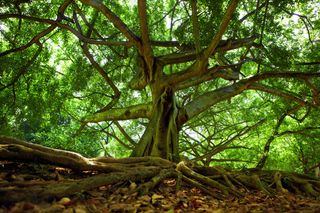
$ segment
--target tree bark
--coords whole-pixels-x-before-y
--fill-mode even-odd
[[[178,108],[175,99],[174,93],[171,88],[166,88],[158,100],[153,106],[153,110],[150,121],[139,143],[136,147],[131,156],[137,157],[148,156],[155,156],[163,158],[172,161],[177,162],[179,161],[178,142],[178,129],[176,120],[178,113]]]

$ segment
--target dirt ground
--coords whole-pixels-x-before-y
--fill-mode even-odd
[[[197,189],[184,184],[177,190],[177,184],[175,179],[167,179],[163,182],[152,192],[146,195],[140,196],[136,193],[132,193],[139,183],[131,182],[120,183],[113,185],[102,186],[98,188],[80,193],[67,197],[44,199],[27,193],[22,197],[16,198],[17,202],[6,199],[6,195],[16,190],[29,189],[32,187],[42,185],[49,185],[53,183],[64,183],[95,175],[95,173],[89,172],[75,173],[68,169],[48,165],[0,161],[0,197],[2,197],[0,205],[0,213],[37,212],[48,212],[79,213],[90,212],[94,213],[125,212],[131,213],[142,212],[166,212],[170,213],[179,212],[212,212],[216,213],[233,212],[264,212],[268,213],[289,212],[320,212],[320,199],[298,195],[285,191],[274,196],[269,196],[261,192],[242,189],[245,196],[238,198],[230,196],[223,200],[218,200],[204,193]],[[30,196],[38,198],[34,200],[29,200]]]

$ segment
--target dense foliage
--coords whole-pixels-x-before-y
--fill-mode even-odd
[[[152,0],[135,2],[125,0],[113,1],[83,0],[79,1],[59,0],[15,0],[0,2],[0,134],[14,136],[52,147],[76,151],[87,156],[106,156],[121,157],[128,156],[141,139],[150,119],[149,115],[133,117],[112,118],[97,121],[93,119],[95,115],[117,109],[156,102],[155,86],[133,85],[138,83],[151,85],[153,79],[144,72],[157,62],[163,63],[163,77],[180,77],[199,62],[206,65],[205,72],[177,82],[173,79],[175,99],[179,109],[190,106],[204,105],[199,98],[205,96],[208,92],[231,86],[257,76],[260,84],[250,84],[250,88],[213,103],[182,125],[179,136],[179,154],[205,165],[217,163],[234,168],[255,167],[265,154],[269,153],[265,167],[272,169],[294,170],[307,173],[311,168],[320,163],[320,110],[320,29],[320,0],[275,0],[239,1],[226,30],[218,38],[226,12],[234,1],[178,0]],[[219,41],[205,64],[201,58],[216,37]],[[147,15],[147,25],[143,23],[143,15]],[[204,74],[210,71],[212,76]],[[146,6],[145,14],[142,6]]]

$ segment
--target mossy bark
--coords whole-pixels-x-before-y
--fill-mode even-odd
[[[131,156],[138,157],[147,156],[151,156],[160,157],[172,161],[177,162],[179,161],[178,142],[178,132],[177,121],[178,109],[173,92],[169,87],[163,91],[161,95],[158,99],[153,106],[153,110],[150,121],[139,143],[136,147]]]

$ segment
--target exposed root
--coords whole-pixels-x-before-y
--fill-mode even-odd
[[[215,192],[207,186],[197,181],[192,179],[185,176],[183,176],[183,181],[184,181],[189,184],[201,190],[209,195],[210,195],[215,198],[219,200],[221,200],[225,198],[226,197]]]
[[[259,176],[257,175],[259,174],[248,174],[248,175],[244,173],[236,176],[236,179],[244,185],[250,188],[256,189],[262,191],[266,194],[268,195],[272,195],[273,193],[271,189],[265,184],[261,181]]]
[[[273,182],[268,186],[270,187],[274,185],[275,183],[276,189],[279,192],[286,192],[286,191],[283,187],[281,180],[282,176],[280,172],[275,172],[273,176]]]
[[[292,182],[297,185],[300,185],[300,189],[304,191],[304,192],[313,196],[316,197],[320,196],[320,191],[317,191],[317,187],[314,187],[311,182],[307,181],[309,180],[302,179],[298,177],[292,176],[291,179]]]
[[[76,171],[90,171],[113,172],[125,172],[131,170],[135,170],[142,166],[154,166],[162,168],[173,168],[174,164],[171,162],[161,158],[157,157],[145,157],[125,158],[121,159],[109,158],[86,158],[77,153],[61,150],[49,148],[39,145],[30,143],[17,139],[9,137],[0,136],[0,159],[6,160],[21,161],[29,161],[43,163],[51,163],[72,169]]]
[[[193,171],[193,170],[186,166],[185,162],[183,161],[181,161],[177,166],[177,170],[181,172],[185,175],[199,182],[209,186],[213,188],[217,188],[217,189],[221,190],[224,195],[228,195],[229,193],[234,195],[239,196],[240,194],[234,190],[208,177],[202,175]]]
[[[132,193],[147,194],[151,192],[159,183],[168,178],[175,178],[177,181],[177,189],[182,181],[187,183],[218,199],[223,199],[230,195],[238,197],[242,196],[243,190],[255,189],[259,190],[270,196],[274,195],[276,192],[281,193],[292,192],[314,197],[320,197],[320,180],[315,178],[300,174],[277,171],[232,171],[226,170],[221,167],[193,167],[185,162],[181,162],[177,164],[171,162],[157,157],[143,157],[116,159],[112,158],[86,158],[76,153],[47,148],[39,145],[32,144],[16,139],[5,137],[0,137],[0,160],[11,161],[36,162],[36,163],[56,165],[71,169],[79,172],[83,172],[87,171],[88,175],[84,178],[78,180],[68,181],[61,180],[58,178],[46,185],[40,182],[29,184],[24,181],[16,181],[0,180],[0,203],[9,203],[21,201],[30,201],[59,199],[63,197],[85,192],[98,187],[133,182],[138,185],[130,189]]]
[[[21,201],[31,201],[35,202],[43,200],[47,200],[50,201],[54,199],[58,199],[87,191],[91,189],[97,188],[101,186],[110,185],[121,182],[132,181],[140,181],[146,178],[150,178],[156,175],[160,172],[159,168],[146,168],[142,170],[130,171],[125,173],[123,172],[114,172],[106,174],[100,174],[78,180],[69,181],[57,182],[56,181],[46,185],[40,184],[34,184],[27,187],[14,187],[16,183],[6,183],[0,184],[0,203],[4,204],[8,204]]]
[[[155,176],[149,181],[140,185],[135,191],[136,191],[141,195],[145,195],[149,193],[151,191],[159,184],[164,180],[168,178],[177,177],[178,175],[176,171],[172,169],[162,169],[159,174]]]

